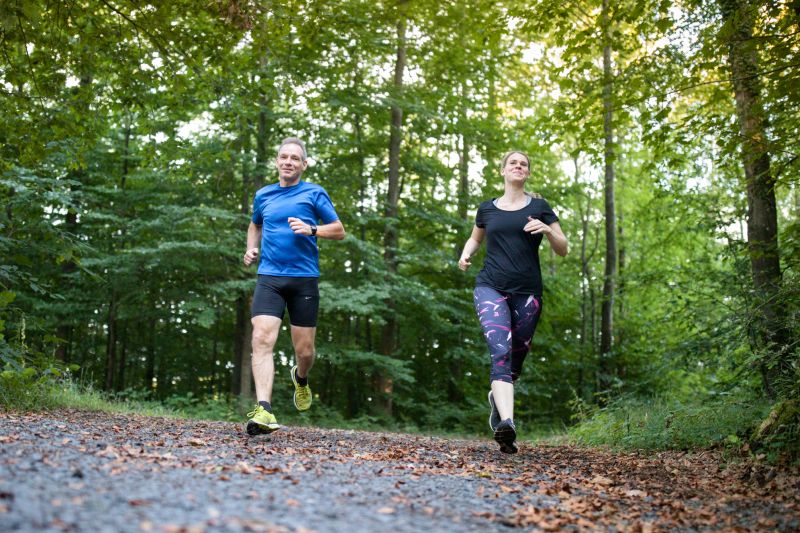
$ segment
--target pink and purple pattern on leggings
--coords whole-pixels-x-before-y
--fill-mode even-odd
[[[527,294],[503,293],[489,287],[479,286],[474,289],[474,305],[490,352],[491,360],[490,382],[497,380],[511,383],[519,377],[524,360],[528,353],[541,311],[542,303],[540,298]]]

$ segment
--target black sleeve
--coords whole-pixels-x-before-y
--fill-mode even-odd
[[[542,199],[541,202],[543,203],[540,220],[546,224],[549,225],[555,222],[559,221],[559,219],[550,206],[546,200]]]
[[[485,217],[485,213],[484,204],[481,204],[478,208],[476,215],[475,221],[475,225],[479,228],[485,228],[486,222]]]

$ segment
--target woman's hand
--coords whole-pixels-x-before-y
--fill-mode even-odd
[[[528,216],[528,223],[524,226],[523,230],[533,235],[540,234],[549,234],[552,232],[552,228],[546,224],[541,221],[530,216]]]
[[[463,271],[465,271],[472,265],[470,260],[471,256],[477,252],[485,235],[485,229],[475,226],[470,237],[465,244],[460,258],[458,262],[458,266]]]

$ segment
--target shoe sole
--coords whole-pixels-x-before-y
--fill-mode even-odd
[[[298,406],[296,397],[297,395],[298,382],[297,384],[295,373],[296,373],[297,365],[291,368],[290,374],[293,384],[295,387],[295,391],[293,395],[293,402],[295,406],[298,411],[305,411],[310,409],[311,403],[306,407],[302,408]]]
[[[497,412],[493,399],[492,391],[489,391],[487,397],[490,407],[490,413],[488,421],[490,429],[493,433],[497,427],[492,424],[493,416],[495,412]],[[499,420],[499,413],[497,417]],[[497,422],[499,424],[501,420]]]
[[[247,434],[251,436],[255,436],[263,434],[269,434],[280,429],[280,425],[276,424],[265,425],[259,424],[253,421],[249,421],[247,424],[246,429]]]
[[[508,427],[494,432],[494,439],[500,446],[500,451],[509,454],[517,453],[519,448],[515,445],[516,435],[516,431],[512,428]]]

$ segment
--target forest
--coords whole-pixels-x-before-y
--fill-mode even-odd
[[[0,8],[0,405],[44,409],[70,386],[120,399],[149,401],[241,420],[254,395],[250,364],[250,303],[257,273],[242,264],[255,191],[277,180],[274,162],[280,139],[291,136],[305,140],[311,162],[303,178],[326,188],[348,233],[344,242],[320,240],[321,302],[310,423],[478,433],[486,424],[489,359],[471,300],[480,254],[466,274],[456,265],[480,202],[503,194],[500,160],[508,150],[522,150],[532,159],[527,191],[542,195],[557,213],[571,248],[564,259],[543,244],[544,312],[517,391],[516,415],[524,431],[570,431],[587,442],[632,442],[640,434],[650,446],[691,446],[697,442],[665,437],[680,425],[700,443],[757,441],[770,454],[800,443],[800,3],[796,0],[532,0],[528,2],[497,0],[8,0]],[[292,342],[284,330],[276,348],[276,404],[291,405]]]

